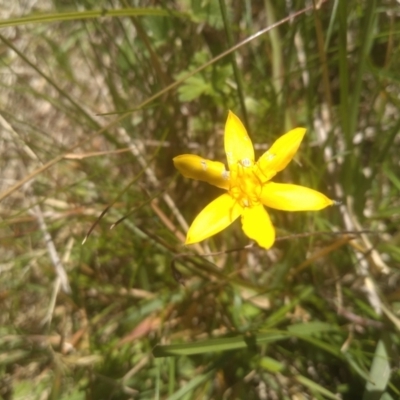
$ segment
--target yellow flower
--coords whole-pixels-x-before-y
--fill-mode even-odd
[[[245,128],[238,117],[230,111],[225,125],[224,144],[229,170],[227,171],[223,163],[204,159],[196,155],[186,154],[178,156],[173,159],[175,167],[186,177],[207,182],[227,191],[204,208],[194,220],[188,232],[185,244],[197,243],[221,231],[227,227],[241,215],[242,229],[248,237],[256,241],[259,246],[267,249],[271,247],[275,240],[275,231],[268,214],[263,206],[288,211],[296,211],[319,210],[335,203],[321,193],[303,186],[269,182],[273,177],[287,166],[297,151],[306,131],[304,128],[296,128],[283,135],[255,162],[253,146]]]

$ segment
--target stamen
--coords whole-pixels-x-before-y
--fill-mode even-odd
[[[262,187],[262,182],[258,176],[255,169],[257,168],[249,158],[245,158],[241,160],[231,168],[230,181],[231,185],[229,191],[232,196],[239,202],[242,207],[252,207],[256,205],[260,202],[259,198],[260,198]]]
[[[251,163],[250,159],[246,158],[245,158],[241,160],[241,165],[245,167],[249,167],[251,164]]]
[[[222,177],[224,180],[228,180],[230,176],[230,172],[225,170],[222,172]]]

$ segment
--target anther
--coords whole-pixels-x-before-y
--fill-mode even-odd
[[[245,167],[249,167],[251,164],[251,163],[250,159],[246,158],[245,158],[241,160],[241,165]]]

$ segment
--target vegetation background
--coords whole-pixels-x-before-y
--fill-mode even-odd
[[[0,1],[0,216],[0,396],[4,399],[335,399],[391,400],[400,397],[400,246],[400,117],[400,5],[394,0],[275,1],[271,0],[107,0]],[[342,202],[341,206],[311,213],[270,212],[280,238],[270,251],[243,247],[249,244],[238,222],[210,240],[188,249],[182,245],[187,227],[201,209],[220,192],[217,188],[179,176],[173,168],[172,157],[188,152],[224,162],[223,129],[229,108],[242,118],[260,155],[284,131],[303,125],[308,132],[296,158],[276,180],[310,186]],[[259,32],[232,52],[225,52]],[[206,258],[197,255],[211,252],[220,253]]]

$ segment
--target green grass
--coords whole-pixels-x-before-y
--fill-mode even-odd
[[[400,198],[399,83],[400,60],[398,6],[393,2],[328,0],[317,10],[302,10],[303,2],[201,0],[99,2],[80,0],[73,2],[41,0],[32,8],[5,6],[0,23],[0,255],[0,398],[7,399],[296,399],[390,400],[400,398],[399,343]],[[223,129],[229,108],[244,120],[259,156],[283,133],[297,126],[307,127],[307,134],[294,161],[274,179],[312,187],[343,203],[318,212],[292,213],[271,210],[270,214],[279,238],[270,250],[246,246],[250,243],[237,222],[213,238],[187,249],[183,244],[187,228],[200,210],[220,193],[220,189],[182,177],[173,167],[172,158],[185,152],[224,162]],[[216,253],[206,258],[199,253]]]

